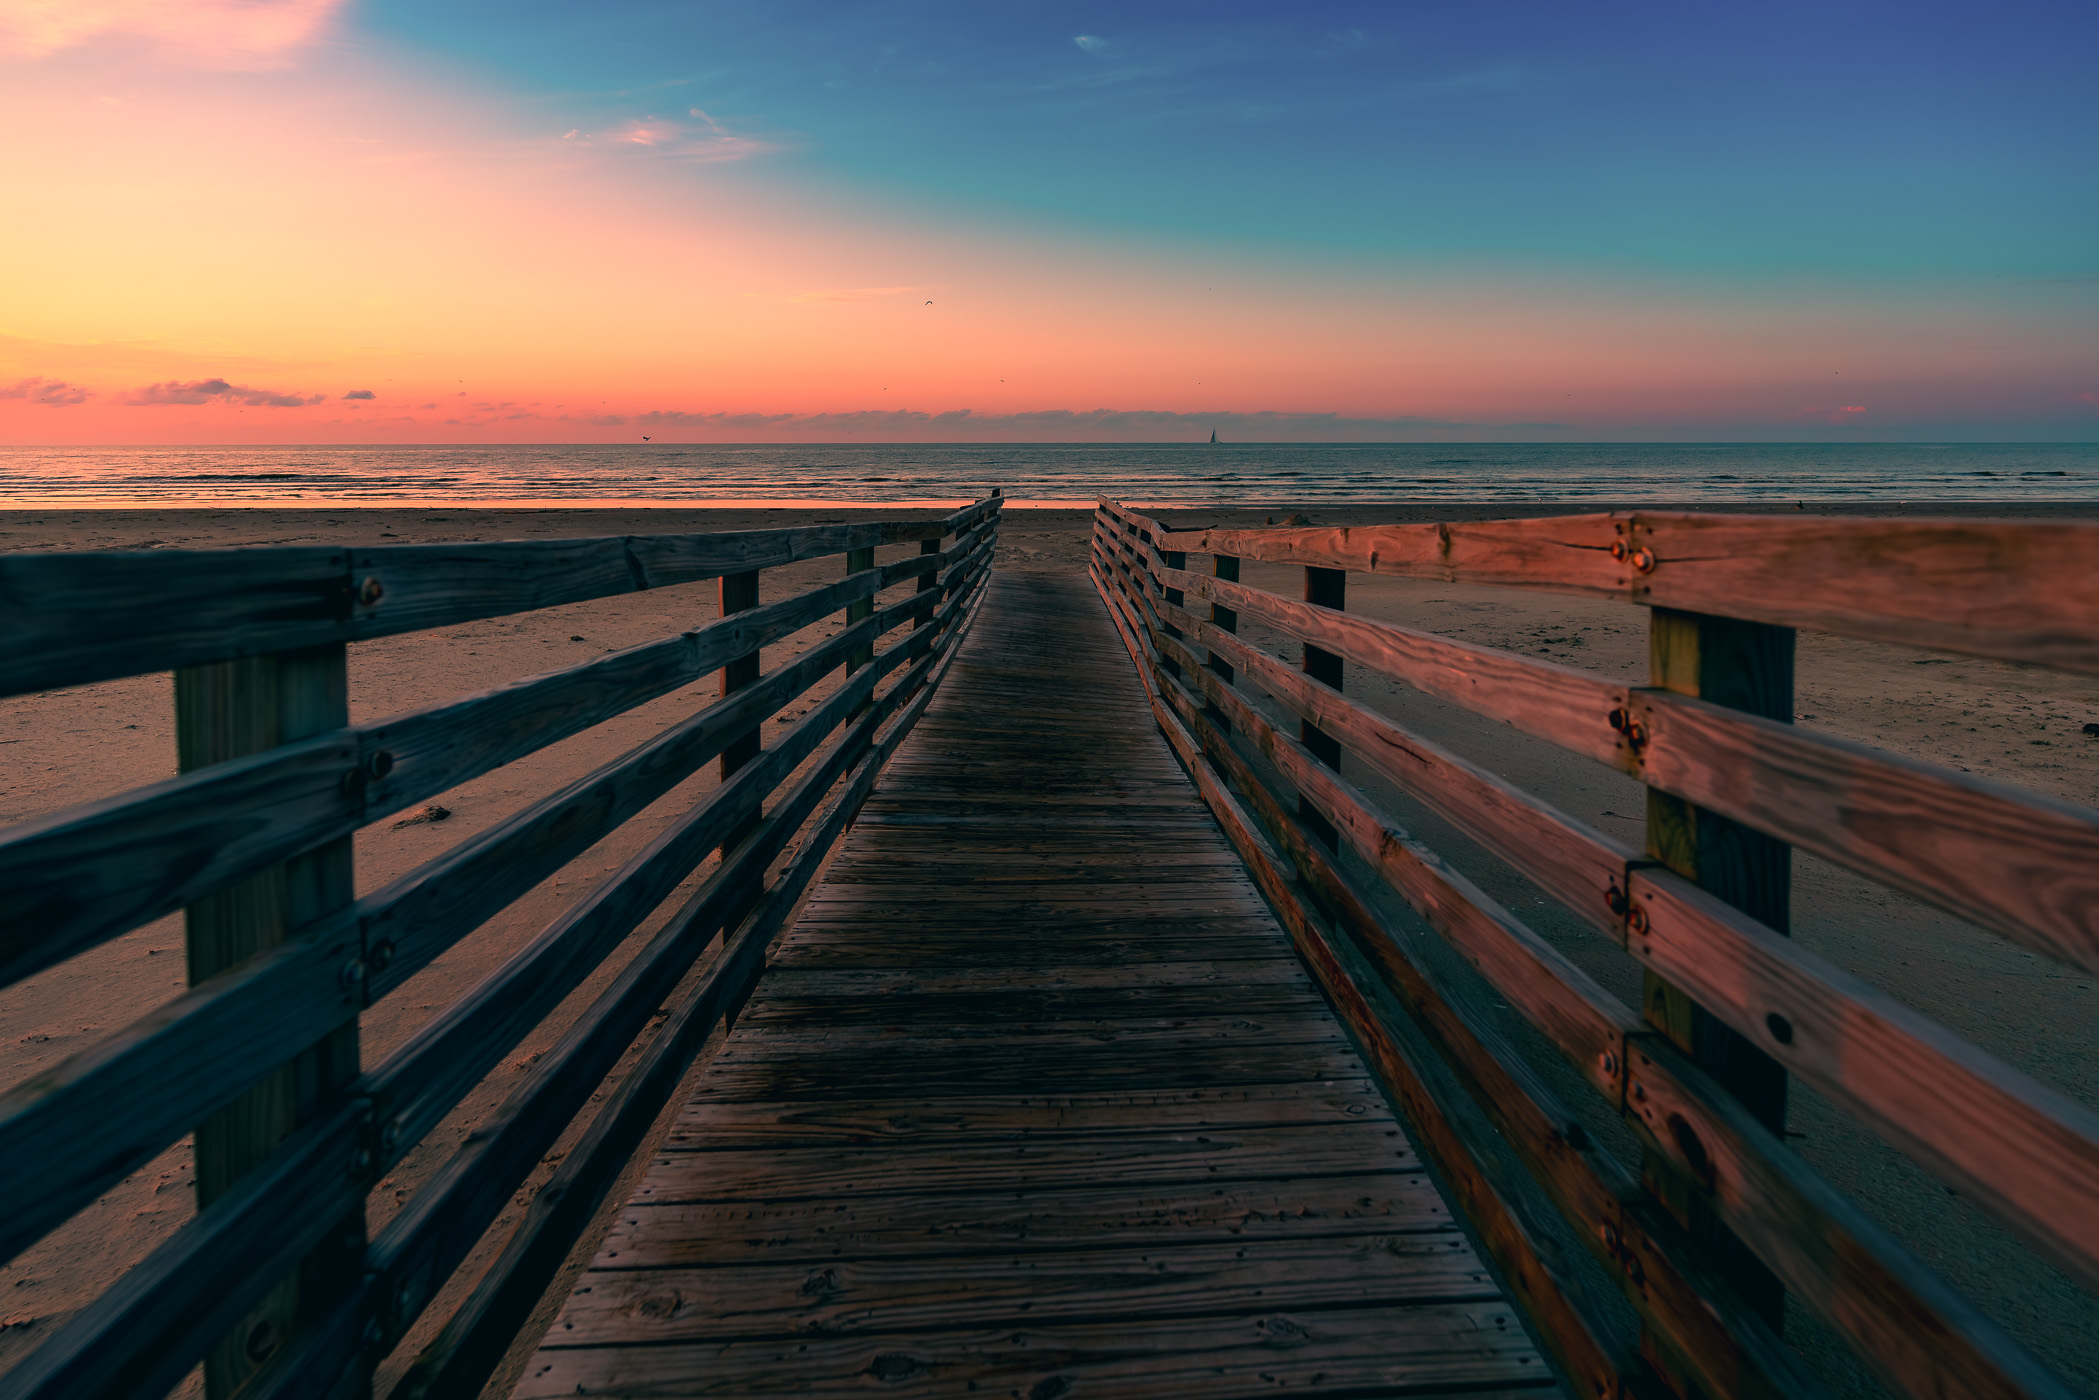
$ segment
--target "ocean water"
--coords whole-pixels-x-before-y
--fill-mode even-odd
[[[203,505],[540,505],[744,503],[865,504],[943,503],[977,498],[996,486],[1016,505],[1089,505],[1102,495],[1137,505],[1265,505],[1407,501],[1659,501],[1706,504],[1801,500],[1835,502],[2099,500],[2099,444],[1284,444],[690,445],[133,447],[0,448],[0,507]]]

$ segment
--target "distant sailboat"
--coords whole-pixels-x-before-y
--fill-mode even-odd
[[[1214,427],[1209,439],[1209,445],[1218,445],[1218,440],[1216,431]]]

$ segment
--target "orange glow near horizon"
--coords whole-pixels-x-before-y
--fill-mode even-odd
[[[847,435],[815,423],[747,416],[970,412],[981,437],[1004,437],[1003,416],[1101,408],[1213,414],[1277,412],[1502,428],[1658,432],[1734,423],[1849,425],[2071,399],[2092,386],[2061,378],[2095,336],[2037,300],[2019,316],[1945,290],[1930,296],[1811,286],[1755,293],[1693,283],[1457,267],[1301,266],[1238,248],[1191,249],[922,217],[751,173],[764,151],[694,121],[692,132],[632,131],[580,143],[507,132],[490,102],[432,95],[354,52],[319,68],[227,73],[89,56],[16,69],[0,99],[8,129],[48,133],[0,152],[0,180],[37,194],[0,227],[0,254],[16,272],[0,310],[0,441],[19,443],[620,441],[653,413],[660,441]],[[915,420],[864,419],[854,434],[909,440]]]

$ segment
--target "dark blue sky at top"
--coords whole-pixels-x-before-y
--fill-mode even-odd
[[[1942,276],[2073,280],[2099,271],[2099,81],[2092,68],[2099,4],[1245,4],[641,3],[637,0],[365,0],[357,26],[517,95],[522,114],[552,131],[704,109],[728,128],[779,143],[781,152],[708,178],[798,181],[938,216],[1024,223],[1174,244],[1259,244],[1312,261],[1389,255],[1719,275]]]

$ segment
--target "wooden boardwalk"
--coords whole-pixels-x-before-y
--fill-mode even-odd
[[[1071,1397],[1536,1393],[1553,1380],[1467,1243],[1263,901],[1156,731],[1130,664],[1085,578],[998,577],[951,676],[888,772],[655,1161],[527,1369],[517,1395],[968,1395]]]

